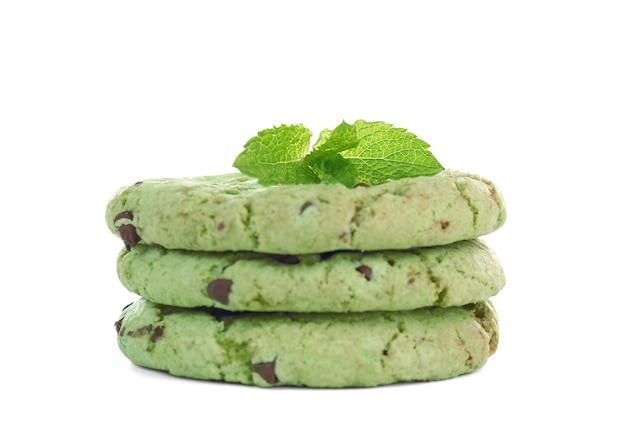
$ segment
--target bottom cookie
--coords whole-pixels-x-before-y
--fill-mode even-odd
[[[498,341],[498,325],[496,313],[490,301],[460,307],[419,309],[410,311],[331,314],[276,313],[270,314],[226,312],[214,309],[188,309],[155,304],[143,298],[124,309],[116,325],[119,348],[132,362],[140,366],[165,371],[177,376],[255,385],[265,387],[286,385],[325,388],[354,387],[369,387],[402,382],[440,380],[472,372],[483,366],[496,349]]]

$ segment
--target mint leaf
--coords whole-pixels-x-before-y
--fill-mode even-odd
[[[313,150],[331,151],[337,153],[358,146],[359,142],[357,138],[357,129],[355,125],[350,125],[344,121],[332,131],[327,129],[322,131],[318,140],[313,146]]]
[[[342,151],[341,156],[353,165],[357,173],[356,182],[370,185],[379,183],[383,181],[423,175],[433,175],[443,170],[442,166],[427,148],[431,146],[403,128],[395,128],[391,125],[383,122],[366,122],[362,120],[357,120],[354,125],[357,133],[358,146]]]
[[[320,180],[306,164],[303,159],[308,152],[312,133],[302,125],[283,125],[261,131],[244,145],[244,151],[235,159],[233,166],[240,170],[243,174],[257,178],[259,183],[263,185],[316,183]]]
[[[396,128],[384,122],[367,122],[359,120],[352,125],[343,122],[332,130],[327,129],[322,131],[311,152],[309,150],[311,132],[302,125],[282,126],[264,130],[245,144],[244,150],[236,159],[233,165],[246,175],[258,178],[259,183],[266,185],[283,184],[340,183],[350,188],[359,183],[373,185],[389,180],[426,175],[434,175],[444,169],[428,149],[429,145],[415,135],[402,128]]]
[[[353,165],[339,154],[331,151],[319,150],[315,150],[304,158],[305,162],[320,179],[322,182],[331,183],[340,183],[350,188],[356,184],[355,179],[357,175],[357,171]]]
[[[312,152],[305,156],[304,161],[323,182],[332,183],[340,183],[348,187],[352,187],[356,184],[355,179],[357,172],[353,165],[342,157],[338,152],[358,146],[357,131],[356,127],[343,122],[331,131],[327,129],[321,132],[318,141],[314,144]]]

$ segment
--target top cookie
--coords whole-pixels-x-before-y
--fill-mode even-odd
[[[493,183],[476,175],[446,170],[436,175],[400,179],[369,187],[348,188],[339,184],[315,184],[260,186],[255,179],[237,173],[214,176],[177,179],[151,179],[120,189],[106,206],[106,221],[110,230],[122,238],[129,249],[140,243],[161,245],[166,248],[208,251],[252,251],[279,254],[303,254],[347,250],[363,251],[413,248],[446,244],[479,237],[495,231],[505,222],[506,212],[501,194]]]

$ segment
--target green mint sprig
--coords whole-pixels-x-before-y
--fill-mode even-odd
[[[257,178],[261,185],[327,183],[340,183],[348,187],[353,187],[357,184],[373,185],[389,180],[425,175],[434,175],[444,169],[428,149],[429,145],[415,135],[402,128],[395,128],[391,125],[383,122],[367,122],[359,119],[352,125],[343,122],[332,130],[326,129],[321,132],[317,142],[309,149],[312,132],[302,125],[284,125],[261,131],[244,145],[244,149],[232,164],[244,174]]]

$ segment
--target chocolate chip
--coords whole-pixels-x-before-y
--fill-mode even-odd
[[[365,187],[369,187],[369,185],[365,183],[357,183],[354,187],[354,188]]]
[[[231,291],[233,283],[230,279],[219,278],[211,281],[207,286],[207,293],[209,297],[223,304],[229,304],[229,295]]]
[[[275,366],[276,360],[270,362],[263,362],[254,364],[253,368],[266,382],[270,384],[274,384],[278,382],[278,379],[275,372]]]
[[[370,281],[372,277],[372,270],[369,266],[365,265],[361,265],[355,269],[360,272],[365,278],[366,280]]]
[[[152,331],[152,326],[151,324],[142,327],[134,331],[129,331],[126,335],[133,337],[140,337]]]
[[[135,227],[130,224],[125,224],[120,226],[118,230],[127,250],[130,250],[138,244],[141,239],[138,234]]]
[[[155,343],[163,334],[164,326],[161,325],[156,327],[150,339],[152,343]]]
[[[128,219],[132,221],[134,217],[131,211],[124,211],[119,213],[118,213],[114,219],[114,223],[121,219]]]
[[[334,252],[323,252],[325,253],[320,253],[320,260],[325,260],[330,258],[336,253]]]
[[[301,206],[300,210],[300,214],[302,214],[305,210],[311,206],[312,206],[313,203],[309,201],[307,201]]]
[[[144,181],[138,181],[133,184],[136,186],[141,185],[143,182]]]
[[[280,262],[280,263],[292,265],[299,264],[301,259],[297,256],[293,255],[285,255],[283,256],[279,256],[275,259]]]
[[[222,222],[220,222],[217,227],[218,230],[223,230],[225,228],[225,224]]]
[[[450,224],[449,221],[441,221],[440,224],[442,230],[446,230],[444,229],[448,228],[449,224]]]
[[[475,305],[470,305],[468,306],[474,309],[475,316],[480,319],[484,319],[486,316],[486,311],[485,306],[481,305],[479,305],[473,304]]]
[[[124,317],[122,317],[114,323],[115,329],[116,327],[116,332],[119,333],[122,326],[122,324]]]

